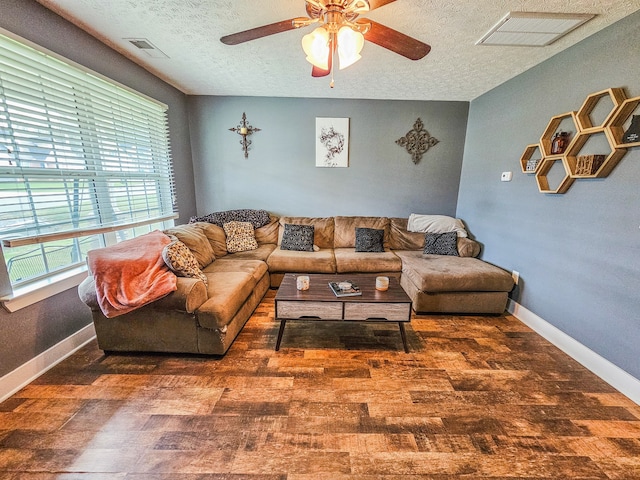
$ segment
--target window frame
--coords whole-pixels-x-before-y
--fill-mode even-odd
[[[38,234],[16,239],[3,238],[2,243],[5,247],[25,245],[44,245],[54,240],[74,238],[102,238],[102,244],[106,246],[117,243],[117,233],[131,231],[138,227],[160,225],[164,228],[172,227],[174,219],[178,218],[175,191],[175,184],[170,147],[170,137],[168,128],[167,105],[88,68],[0,27],[0,33],[10,39],[79,71],[81,75],[85,74],[107,84],[109,88],[120,89],[141,99],[152,103],[164,109],[164,118],[166,150],[164,157],[168,174],[167,185],[160,185],[163,196],[168,191],[171,196],[172,212],[143,220],[133,218],[128,222],[117,224],[107,224],[84,228],[62,234],[56,232],[47,234]],[[43,300],[53,295],[77,286],[87,275],[86,263],[71,263],[61,270],[46,273],[34,280],[13,286],[9,275],[2,245],[0,245],[0,301],[7,311],[11,312]],[[11,134],[9,142],[14,141]],[[83,156],[83,162],[89,161]],[[102,156],[97,162],[103,161]]]

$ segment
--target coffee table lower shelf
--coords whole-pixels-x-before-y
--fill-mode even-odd
[[[281,321],[275,348],[275,351],[279,351],[285,327],[287,321],[306,320],[324,320],[317,317],[301,317],[296,319],[286,319],[280,318],[276,320]],[[404,325],[405,321],[399,321],[398,324],[400,332],[405,353],[409,353],[409,352]],[[384,322],[389,323],[390,321],[386,319],[367,319],[365,320],[332,320],[335,321],[353,321],[376,322]],[[325,318],[324,321],[328,321]]]

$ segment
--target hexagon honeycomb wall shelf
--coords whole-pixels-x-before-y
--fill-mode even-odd
[[[634,114],[640,114],[640,97],[627,99],[623,88],[611,88],[588,95],[578,112],[569,112],[552,117],[540,138],[540,142],[526,147],[520,159],[520,166],[523,173],[534,174],[540,193],[558,194],[567,192],[576,179],[602,178],[607,177],[625,154],[628,148],[640,146],[640,142],[622,143],[625,128]],[[554,148],[553,138],[563,130],[559,127],[569,124],[575,129],[575,133],[564,148],[558,150]],[[565,175],[553,187],[547,177],[552,168],[561,165]],[[597,140],[601,142],[594,141],[602,151],[590,151],[588,147],[590,140]],[[594,119],[596,111],[604,118],[599,121]]]

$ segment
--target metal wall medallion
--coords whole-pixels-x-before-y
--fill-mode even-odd
[[[418,118],[414,124],[413,129],[408,132],[405,136],[395,141],[395,143],[405,148],[411,156],[415,165],[422,159],[423,154],[427,152],[429,148],[437,144],[440,141],[433,137],[426,131],[420,118]]]

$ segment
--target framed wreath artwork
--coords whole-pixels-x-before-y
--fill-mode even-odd
[[[316,167],[348,167],[349,122],[349,118],[318,118],[316,120]]]

